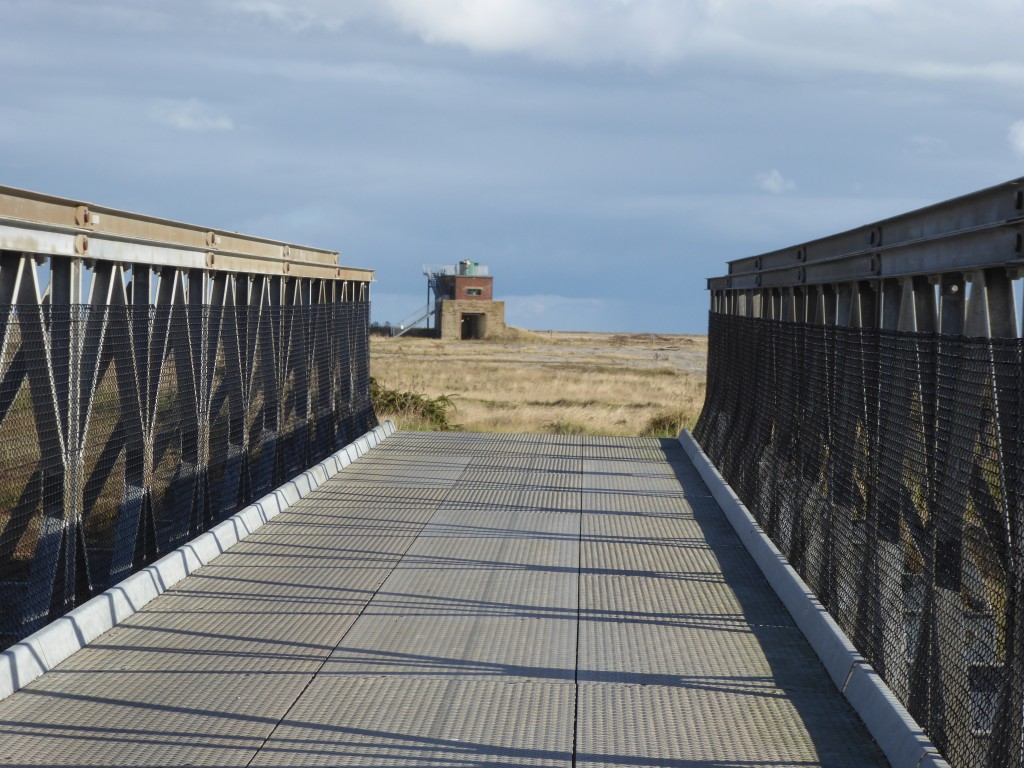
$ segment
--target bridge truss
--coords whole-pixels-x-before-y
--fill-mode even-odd
[[[369,400],[368,341],[370,271],[338,267],[336,253],[193,226],[0,187],[0,614],[0,648],[8,646],[239,510],[376,424]]]
[[[727,275],[709,280],[711,299],[708,396],[694,435],[762,526],[953,766],[1024,766],[1024,353],[1014,293],[1024,262],[1024,178],[970,195],[792,248],[731,262]]]

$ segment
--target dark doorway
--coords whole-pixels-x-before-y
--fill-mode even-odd
[[[461,321],[461,336],[462,340],[476,340],[485,338],[486,332],[486,315],[479,313],[463,313]]]

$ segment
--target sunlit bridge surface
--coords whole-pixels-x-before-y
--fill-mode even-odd
[[[398,432],[277,518],[50,672],[0,703],[0,764],[74,765],[642,766],[873,766],[886,762],[739,540],[675,440]]]

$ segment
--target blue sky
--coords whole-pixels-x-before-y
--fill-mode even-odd
[[[426,300],[421,266],[472,259],[490,266],[510,324],[535,329],[704,332],[707,306],[704,277],[723,273],[725,261],[807,240],[1024,175],[1024,0],[575,0],[0,0],[0,183],[191,222],[339,250],[344,264],[376,269],[375,319],[399,321]]]

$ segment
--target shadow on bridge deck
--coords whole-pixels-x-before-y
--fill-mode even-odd
[[[0,764],[113,765],[692,766],[881,766],[885,761],[749,557],[675,441],[550,436],[399,433],[352,465],[307,498],[46,675],[0,704]]]

